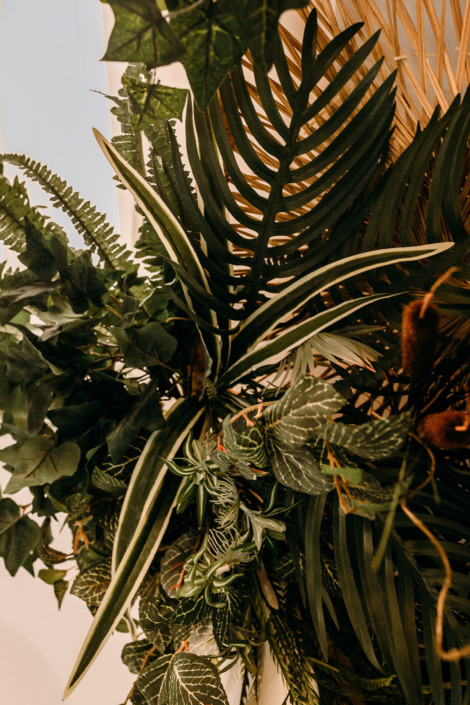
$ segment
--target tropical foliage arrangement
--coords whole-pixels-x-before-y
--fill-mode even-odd
[[[115,628],[130,632],[122,659],[137,679],[125,702],[137,705],[228,705],[220,673],[238,667],[242,684],[240,704],[256,703],[259,646],[267,642],[294,704],[336,703],[461,704],[468,702],[470,655],[469,443],[470,439],[468,324],[470,266],[469,91],[418,123],[407,105],[403,84],[380,57],[380,39],[358,24],[339,23],[326,2],[307,9],[305,0],[109,0],[116,22],[104,59],[130,61],[112,108],[123,130],[111,143],[96,135],[120,182],[134,196],[142,222],[135,249],[127,249],[97,211],[44,166],[22,155],[3,154],[1,159],[41,185],[56,207],[66,212],[85,243],[83,250],[72,249],[63,230],[30,204],[23,181],[0,177],[0,229],[3,242],[20,255],[21,270],[3,270],[0,285],[0,384],[1,432],[14,438],[0,455],[11,475],[0,499],[0,553],[11,575],[23,567],[51,585],[60,604],[68,591],[86,601],[95,618],[67,687],[70,693]],[[174,61],[183,62],[192,90],[163,87],[153,69]],[[64,512],[75,539],[68,555],[54,549],[53,527]],[[281,12],[297,7],[302,36],[277,28]],[[30,487],[31,505],[18,506],[14,493]],[[185,148],[177,142],[183,128]]]

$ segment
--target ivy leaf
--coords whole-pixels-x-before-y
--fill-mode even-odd
[[[147,324],[139,328],[129,328],[123,329],[116,327],[110,327],[110,331],[116,339],[124,355],[125,364],[131,367],[154,366],[161,362],[165,363],[169,361],[175,352],[177,345],[177,340],[165,330],[161,324],[155,321]]]
[[[263,416],[267,428],[271,435],[284,446],[294,448],[301,446],[317,435],[332,414],[336,413],[344,404],[345,400],[339,392],[330,384],[311,376],[305,376],[297,381],[284,395],[280,400],[265,410]]]
[[[175,654],[162,682],[158,701],[159,705],[200,705],[229,705],[226,694],[221,683],[218,670],[208,659],[191,653],[180,652]]]
[[[93,565],[80,573],[73,583],[70,592],[74,595],[85,601],[88,607],[92,607],[99,606],[111,581],[111,559],[107,559]]]
[[[254,60],[263,71],[269,71],[274,60],[274,54],[277,42],[278,24],[280,15],[286,10],[304,7],[308,5],[308,0],[242,0],[234,4],[234,10],[239,18],[243,31],[243,38],[253,56]]]
[[[251,425],[242,417],[233,419],[226,417],[223,423],[223,436],[224,446],[230,459],[252,463],[258,468],[264,468],[267,464],[267,457],[265,447],[265,437],[264,426],[262,420],[258,419]]]
[[[398,415],[383,419],[379,419],[354,427],[338,422],[333,422],[326,425],[319,435],[330,442],[344,448],[358,456],[374,460],[379,460],[394,456],[402,446],[409,430],[411,416],[409,411]]]
[[[184,66],[197,104],[201,110],[205,110],[223,80],[232,67],[240,60],[247,47],[241,40],[242,32],[241,23],[233,13],[233,0],[206,0],[191,7],[191,0],[180,0],[177,11],[170,21],[170,26],[185,48],[185,52],[180,59]]]
[[[67,573],[67,570],[51,569],[41,569],[38,573],[38,577],[46,583],[52,585],[55,583],[64,579]]]
[[[20,509],[14,501],[9,498],[4,499],[0,499],[0,556],[4,558],[5,565],[10,575],[14,576],[20,567],[25,564],[38,544],[41,538],[41,529],[38,524],[28,517],[21,514]]]
[[[151,383],[137,399],[130,410],[107,437],[107,441],[109,452],[114,463],[120,462],[134,439],[142,427],[143,428],[152,431],[162,427],[164,421],[154,385]]]
[[[280,483],[292,489],[312,495],[318,495],[330,491],[334,486],[333,481],[321,471],[321,467],[308,447],[292,448],[282,445],[275,436],[268,434],[266,441],[270,463],[275,476]]]
[[[184,107],[188,94],[188,90],[164,86],[160,83],[150,84],[129,76],[124,75],[122,81],[130,98],[132,110],[131,124],[135,131],[147,129],[160,120],[169,120],[173,118],[181,120]]]
[[[57,268],[54,257],[49,248],[45,237],[38,228],[31,223],[27,218],[25,218],[26,250],[18,256],[18,259],[38,277],[45,280],[50,280],[57,273]]]
[[[0,450],[0,460],[13,467],[13,473],[5,489],[6,493],[12,494],[25,487],[42,485],[53,482],[61,477],[73,475],[77,469],[81,454],[79,446],[71,442],[67,442],[57,446],[54,440],[40,436],[35,436],[20,444],[16,444]]]
[[[154,0],[108,0],[108,4],[112,7],[115,17],[115,22],[103,60],[108,61],[119,61],[144,63],[149,69],[174,62],[184,51],[184,47],[163,17]]]

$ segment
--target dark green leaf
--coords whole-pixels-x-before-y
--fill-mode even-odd
[[[181,119],[188,92],[187,90],[165,86],[159,83],[155,84],[146,83],[128,76],[123,76],[123,83],[130,98],[133,112],[131,123],[134,130],[146,130],[160,120]]]
[[[112,459],[114,463],[120,462],[124,454],[128,449],[135,437],[142,428],[152,431],[162,427],[163,423],[163,418],[161,408],[159,404],[155,388],[153,384],[149,384],[147,388],[136,400],[129,411],[122,419],[111,433],[107,437],[108,448]]]
[[[198,545],[198,534],[192,531],[184,534],[167,548],[162,559],[161,565],[160,580],[161,584],[167,595],[171,598],[176,598],[177,585],[187,559]]]
[[[47,280],[52,278],[57,271],[55,259],[47,244],[47,240],[38,228],[36,228],[26,217],[25,221],[26,243],[26,250],[18,257],[20,261],[41,279]]]
[[[107,493],[120,495],[124,494],[127,488],[127,484],[97,467],[95,467],[92,472],[91,479],[93,485],[97,488]]]
[[[146,639],[141,639],[127,644],[123,648],[121,658],[124,663],[129,669],[132,674],[139,674],[144,661],[144,660],[149,659],[146,663],[150,663],[156,659],[150,653],[154,648],[151,642]]]
[[[267,72],[271,68],[278,39],[278,24],[280,15],[286,10],[304,7],[308,4],[308,0],[242,0],[234,5],[234,11],[239,18],[244,40],[251,52],[255,61],[262,70]]]
[[[42,436],[36,436],[27,440],[23,444],[19,444],[0,450],[0,460],[13,467],[14,471],[5,489],[8,494],[16,492],[24,487],[42,485],[53,482],[61,477],[73,475],[77,468],[81,455],[80,448],[75,443],[67,442],[57,446],[53,439],[49,439]]]
[[[180,57],[185,49],[162,15],[156,4],[155,0],[109,0],[115,16],[115,24],[103,60],[108,61],[142,62],[149,68],[171,63]]]
[[[166,332],[162,325],[155,321],[147,324],[140,328],[128,328],[124,329],[111,326],[110,330],[118,342],[120,348],[124,354],[124,359],[127,365],[131,367],[151,366],[159,364],[161,362],[165,363],[170,360],[176,349],[177,341],[173,336]]]
[[[161,702],[159,696],[163,680],[168,670],[171,666],[173,655],[168,654],[159,657],[147,666],[136,682],[136,686],[144,697],[147,705],[157,705]]]
[[[204,111],[228,72],[241,58],[246,48],[241,39],[242,31],[241,24],[233,13],[233,3],[229,0],[219,0],[215,3],[210,0],[206,0],[191,7],[192,3],[188,0],[180,0],[177,10],[185,10],[174,14],[170,21],[170,26],[184,47],[185,52],[180,59],[184,66],[197,104]]]
[[[377,419],[355,427],[338,422],[332,422],[326,425],[319,435],[328,441],[346,449],[359,456],[375,460],[387,458],[395,455],[401,448],[407,435],[410,424],[411,416],[408,411],[399,415],[381,419]]]
[[[41,535],[41,529],[38,524],[28,517],[23,515],[20,511],[20,509],[12,499],[0,499],[0,555],[4,560],[6,568],[11,575],[15,575],[19,568],[25,564],[40,541]]]

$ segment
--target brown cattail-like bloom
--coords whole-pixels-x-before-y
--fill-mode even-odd
[[[455,449],[464,447],[470,444],[470,415],[464,412],[452,410],[442,412],[428,415],[422,419],[418,427],[419,432],[430,444],[443,449]]]
[[[440,318],[439,312],[436,306],[423,300],[415,300],[405,307],[402,318],[402,364],[405,374],[418,377],[422,377],[430,373],[433,365]]]

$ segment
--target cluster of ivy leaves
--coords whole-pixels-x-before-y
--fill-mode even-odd
[[[12,576],[22,565],[32,572],[34,561],[40,556],[49,568],[64,558],[48,551],[52,538],[50,525],[58,512],[65,512],[76,538],[75,555],[81,568],[109,556],[112,528],[132,469],[149,433],[163,425],[162,399],[179,394],[174,385],[174,373],[182,369],[184,378],[190,361],[188,349],[178,346],[175,330],[184,330],[184,323],[165,324],[172,310],[161,288],[137,276],[135,267],[126,272],[95,265],[88,251],[75,251],[61,238],[26,221],[26,248],[20,256],[24,270],[3,273],[0,294],[0,381],[0,401],[3,411],[1,434],[10,434],[14,442],[0,451],[0,457],[11,474],[4,491],[11,496],[28,487],[33,495],[32,505],[20,506],[11,498],[0,499],[0,554]],[[65,577],[61,573],[41,575],[49,582]],[[31,513],[42,519],[42,526],[32,519]]]
[[[171,0],[155,2],[155,0],[108,0],[115,14],[115,24],[103,59],[109,61],[141,62],[149,69],[179,61],[183,64],[196,101],[201,109],[205,109],[228,72],[240,61],[245,52],[249,49],[261,70],[267,71],[271,68],[276,50],[279,17],[286,10],[308,6],[308,0],[199,0]]]

